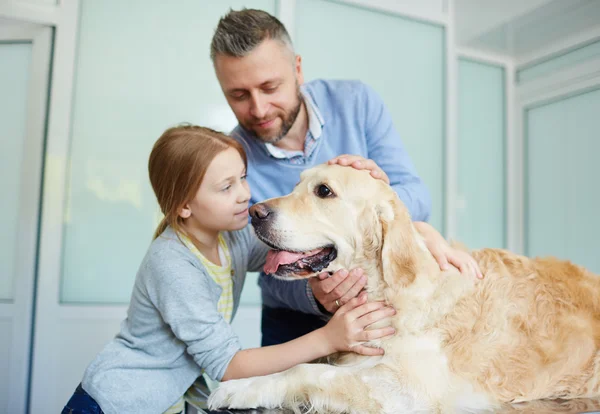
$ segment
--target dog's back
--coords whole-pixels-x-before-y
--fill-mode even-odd
[[[472,292],[461,299],[438,327],[443,331],[443,344],[452,372],[500,401],[521,401],[542,398],[600,397],[600,278],[579,266],[552,258],[531,259],[498,249],[485,249],[472,252],[485,275],[484,280],[477,284]]]

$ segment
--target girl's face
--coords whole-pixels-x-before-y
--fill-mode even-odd
[[[184,223],[194,229],[211,232],[238,230],[244,228],[248,222],[248,205],[250,197],[249,185],[246,180],[246,169],[243,161],[238,151],[232,147],[219,153],[212,161],[207,170],[200,186],[195,196],[180,212],[180,216],[184,219]]]

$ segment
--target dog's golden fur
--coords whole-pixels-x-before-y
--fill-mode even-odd
[[[306,251],[326,245],[334,244],[339,256],[326,270],[362,267],[368,276],[369,300],[385,300],[397,309],[397,315],[377,325],[392,325],[397,329],[394,337],[372,343],[385,349],[384,357],[365,357],[351,353],[345,354],[332,364],[303,364],[279,374],[224,383],[211,398],[211,406],[248,407],[296,407],[301,404],[322,412],[388,413],[405,412],[453,412],[495,409],[505,403],[557,398],[600,397],[600,278],[580,266],[552,258],[529,258],[498,249],[485,249],[471,252],[484,274],[484,280],[461,274],[456,268],[442,272],[414,228],[406,208],[389,186],[361,171],[339,166],[319,166],[303,173],[301,182],[290,195],[265,202],[275,214],[274,221],[262,237],[283,249]],[[323,184],[332,189],[334,197],[319,198],[314,189]]]

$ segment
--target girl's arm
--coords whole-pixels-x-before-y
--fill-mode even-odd
[[[393,334],[395,330],[391,327],[370,330],[366,328],[373,323],[394,314],[395,310],[380,302],[365,303],[368,294],[364,292],[341,307],[326,326],[294,340],[282,344],[238,351],[229,364],[221,381],[271,374],[282,371],[299,364],[309,362],[321,357],[340,351],[351,351],[364,355],[383,355],[383,349],[368,347],[361,343]]]
[[[363,329],[373,322],[391,314],[392,310],[381,303],[364,304],[366,295],[341,307],[324,328],[288,343],[262,349],[242,350],[239,339],[231,327],[217,310],[220,291],[212,279],[195,265],[186,246],[177,246],[152,253],[138,274],[143,281],[143,289],[137,292],[144,300],[145,293],[158,310],[164,323],[157,331],[168,329],[184,344],[187,352],[210,377],[218,381],[279,372],[300,363],[307,362],[334,352],[347,350],[369,355],[380,354],[381,350],[364,347],[361,342],[381,337],[392,332],[390,328],[367,330]]]

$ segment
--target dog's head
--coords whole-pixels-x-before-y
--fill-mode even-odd
[[[273,249],[268,254],[265,272],[281,279],[291,280],[312,277],[323,271],[333,272],[342,268],[350,269],[360,265],[369,273],[378,272],[389,284],[392,280],[411,283],[414,276],[414,252],[416,240],[409,213],[390,186],[370,176],[369,172],[339,165],[321,165],[302,172],[301,180],[289,195],[268,200],[254,205],[250,210],[253,226],[258,237]]]

